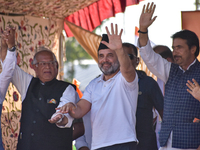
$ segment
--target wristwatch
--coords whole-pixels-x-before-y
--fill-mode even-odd
[[[12,52],[16,50],[16,47],[14,46],[10,48],[7,49]]]

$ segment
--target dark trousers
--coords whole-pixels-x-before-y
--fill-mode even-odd
[[[129,142],[127,143],[118,144],[110,146],[97,149],[95,150],[137,150],[136,146],[137,148],[137,142]]]

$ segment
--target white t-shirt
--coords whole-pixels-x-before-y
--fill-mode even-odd
[[[90,110],[87,114],[82,117],[83,119],[85,131],[84,135],[76,139],[75,144],[77,150],[82,147],[84,147],[84,146],[89,148],[90,150],[91,148],[92,136],[91,121],[90,116],[91,118],[91,114]]]
[[[137,104],[138,90],[138,80],[137,73],[134,81],[129,83],[125,79],[122,75],[120,70],[114,77],[106,81],[103,80],[103,74],[99,77],[92,80],[86,88],[84,94],[82,98],[88,101],[92,104],[91,111],[91,115],[92,137],[92,148],[90,149],[95,149],[122,143],[125,143],[133,141],[137,141],[135,129],[136,120],[136,116],[135,116]]]

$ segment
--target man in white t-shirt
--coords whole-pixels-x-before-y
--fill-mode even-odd
[[[92,143],[91,149],[104,150],[136,150],[137,139],[136,136],[135,127],[136,119],[135,114],[137,105],[138,85],[138,77],[126,51],[123,50],[122,45],[121,37],[122,29],[118,35],[117,24],[115,31],[111,23],[111,34],[106,26],[107,35],[104,33],[102,40],[98,50],[98,65],[103,74],[99,77],[92,80],[86,88],[82,99],[78,102],[76,107],[71,103],[66,104],[65,106],[60,108],[60,111],[64,113],[69,112],[72,117],[77,118],[83,117],[91,108]]]
[[[77,150],[89,150],[91,149],[92,135],[91,120],[91,113],[90,111],[85,115],[84,114],[83,119],[85,130],[85,131],[84,135],[80,137],[75,140],[75,146]]]

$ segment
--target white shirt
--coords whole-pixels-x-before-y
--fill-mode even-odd
[[[143,47],[139,47],[139,50],[141,56],[143,60],[147,66],[150,71],[159,78],[166,84],[167,80],[168,80],[170,68],[171,66],[171,62],[169,62],[165,59],[163,58],[158,54],[154,52],[151,46],[149,40],[147,44],[147,45]],[[137,45],[139,46],[139,44]]]
[[[91,149],[92,135],[91,121],[90,116],[91,118],[91,111],[90,111],[85,115],[84,114],[83,119],[85,131],[84,135],[80,137],[77,139],[76,138],[75,145],[77,150],[84,146],[89,148],[90,149]]]
[[[91,115],[92,137],[92,150],[95,149],[122,143],[125,143],[133,141],[137,141],[135,129],[136,120],[136,116],[135,116],[137,104],[138,88],[138,78],[137,73],[134,81],[129,83],[125,79],[122,75],[120,70],[114,77],[106,81],[103,80],[103,74],[99,77],[92,80],[86,88],[84,94],[82,98],[88,101],[92,104],[91,111]]]
[[[158,54],[154,52],[151,46],[149,40],[147,44],[147,45],[143,47],[140,47],[138,42],[139,51],[142,58],[145,63],[150,71],[164,82],[165,85],[168,79],[171,65],[171,62],[169,62],[165,59],[163,58]],[[163,147],[162,147],[158,150],[182,150],[182,149],[174,148],[172,148],[172,131],[170,137],[168,140],[167,146]],[[194,61],[187,69],[188,71],[189,67],[197,60],[194,60]],[[191,149],[184,149],[185,150],[193,150]]]
[[[165,84],[164,83],[161,79],[157,78],[157,82],[160,88],[163,95],[164,95],[164,91],[165,87],[164,89]]]
[[[157,147],[160,148],[159,138],[159,134],[161,129],[161,122],[162,120],[157,110],[155,110],[155,111],[157,118],[156,123],[157,121],[156,125],[156,129],[155,129],[157,141]],[[161,79],[157,78],[157,82],[160,88],[163,95],[164,95],[164,88],[165,84],[164,83]]]
[[[7,55],[4,61],[5,62],[1,62],[2,64],[2,72],[0,74],[0,104],[2,104],[5,98],[5,97],[7,90],[8,87],[10,82],[13,75],[14,70],[16,63],[16,52],[13,52],[7,51]]]
[[[25,72],[16,65],[15,64],[15,68],[13,76],[12,81],[15,86],[20,94],[21,94],[22,102],[24,101],[29,85],[33,76]],[[75,103],[76,99],[78,99],[79,98],[77,93],[71,85],[69,85],[63,93],[62,98],[61,96],[60,102],[58,106],[59,107],[60,107],[69,102],[71,102]],[[13,58],[8,60],[10,61],[4,62],[10,64],[8,63],[12,62],[16,60],[16,52],[9,52],[9,50],[6,57],[11,57],[13,55],[15,55],[15,57],[12,57]],[[62,127],[71,127],[73,119],[69,114],[65,114],[65,115],[68,119],[68,124],[65,125],[67,126],[59,126]]]

